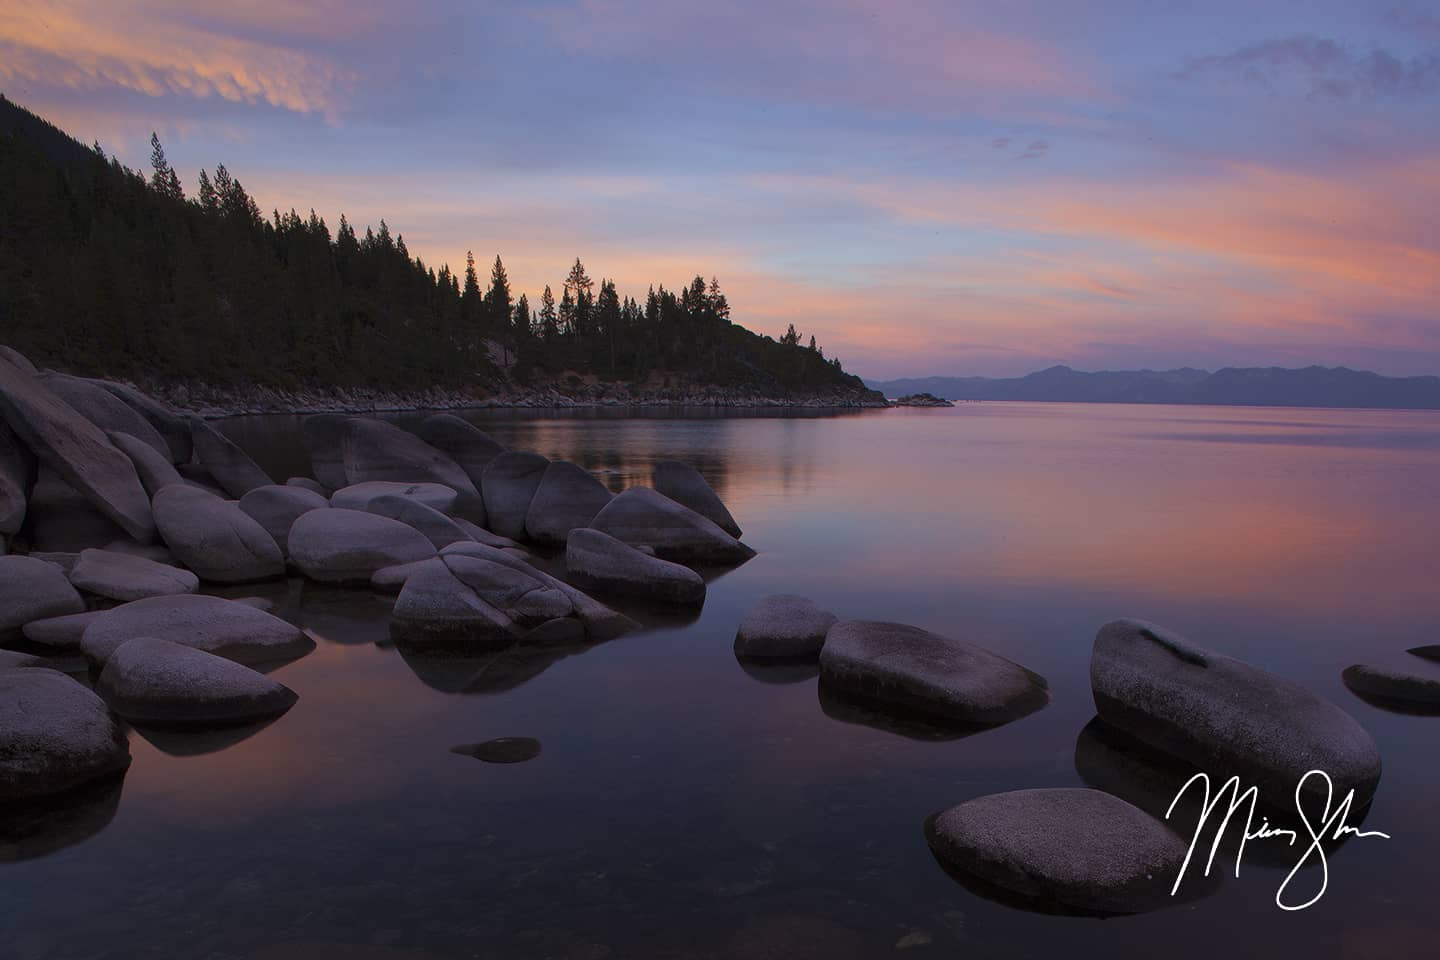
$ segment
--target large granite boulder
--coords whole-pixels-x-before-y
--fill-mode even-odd
[[[102,549],[88,549],[81,552],[77,562],[69,575],[71,583],[77,588],[104,598],[124,602],[150,597],[193,593],[198,590],[199,580],[195,574],[187,570],[141,557]]]
[[[110,381],[97,380],[91,381],[114,395],[144,417],[165,441],[172,464],[189,462],[193,453],[193,443],[189,425],[181,415],[162,403],[127,385]]]
[[[819,655],[829,630],[837,621],[836,616],[805,597],[791,594],[776,594],[763,597],[752,606],[741,621],[734,643],[735,654],[740,658],[790,660],[813,659]]]
[[[410,483],[390,481],[368,481],[344,487],[335,491],[330,498],[330,506],[343,509],[367,510],[372,501],[383,496],[401,496],[415,500],[443,514],[449,514],[455,509],[459,496],[453,488],[437,483]]]
[[[151,445],[127,433],[110,431],[107,435],[112,444],[129,457],[147,494],[153,498],[158,491],[168,485],[185,482],[167,456],[154,449]]]
[[[733,537],[740,538],[742,531],[726,507],[705,479],[693,466],[677,460],[662,460],[655,464],[653,470],[653,486],[656,491],[685,506],[710,520]]]
[[[322,495],[297,486],[273,484],[255,488],[239,499],[238,507],[263,527],[275,541],[283,553],[288,554],[288,537],[290,529],[296,519],[312,510],[329,508],[329,501]]]
[[[182,563],[204,580],[222,583],[242,583],[284,576],[285,562],[279,546],[268,532],[236,504],[185,484],[164,487],[154,499],[155,516],[164,542]]]
[[[8,362],[20,371],[36,377],[40,372],[33,362],[17,350],[7,345],[0,344],[0,361]]]
[[[328,500],[331,491],[316,480],[308,477],[296,476],[286,478],[285,485],[299,488],[313,492],[324,497]]]
[[[85,608],[84,601],[66,578],[63,568],[55,564],[27,556],[7,555],[0,557],[0,639],[6,638],[31,621],[82,612]]]
[[[337,490],[346,486],[351,482],[347,479],[341,448],[341,440],[347,418],[337,414],[319,414],[307,418],[301,425],[302,438],[309,455],[315,479],[327,489]]]
[[[331,508],[309,511],[296,520],[289,533],[289,547],[292,560],[308,578],[322,582],[339,583],[367,583],[372,575],[381,568],[433,557],[437,550],[427,537],[416,529],[393,519],[362,511]]]
[[[485,601],[472,589],[458,579],[443,560],[437,557],[425,563],[406,579],[392,610],[392,630],[395,636],[413,649],[425,649],[432,646],[452,647],[457,638],[463,638],[468,648],[485,649],[506,647],[520,639],[524,634],[510,618]]]
[[[1236,774],[1244,786],[1257,785],[1262,796],[1292,796],[1307,772],[1321,768],[1331,777],[1338,797],[1353,789],[1361,806],[1369,801],[1380,779],[1381,759],[1373,739],[1354,719],[1337,706],[1292,683],[1243,662],[1208,651],[1166,629],[1141,620],[1125,619],[1105,624],[1095,637],[1090,670],[1093,695],[1100,718],[1138,739],[1198,767],[1218,782]],[[1306,780],[1306,794],[1324,798],[1319,777]]]
[[[483,600],[520,626],[533,627],[549,620],[567,617],[574,613],[574,604],[565,594],[540,578],[534,569],[525,570],[485,558],[458,553],[453,553],[440,557],[453,575],[477,594]]]
[[[424,559],[382,568],[376,571],[371,577],[369,583],[372,590],[378,593],[397,596],[410,576],[421,569],[435,558]]]
[[[231,498],[239,499],[252,490],[272,484],[273,480],[241,448],[199,417],[190,418],[191,435],[196,459],[208,471]]]
[[[705,581],[696,573],[687,567],[651,556],[599,530],[580,528],[571,531],[566,544],[565,559],[567,577],[580,588],[591,592],[616,594],[681,605],[697,605],[703,603],[706,593]]]
[[[535,578],[543,584],[556,590],[570,601],[574,609],[574,616],[583,624],[585,633],[591,640],[608,640],[639,628],[639,623],[596,600],[583,591],[550,575],[507,551],[477,542],[459,542],[442,549],[441,556],[448,559],[457,554],[472,556],[490,560]]]
[[[1378,658],[1365,663],[1352,665],[1343,671],[1343,680],[1349,689],[1364,698],[1424,708],[1440,707],[1440,664],[1437,660],[1437,648],[1431,646],[1411,649],[1404,654]]]
[[[547,458],[531,452],[507,451],[492,458],[482,473],[482,487],[489,520],[488,525],[493,532],[512,539],[523,539],[526,535],[526,522],[531,501],[550,462]]]
[[[32,552],[76,552],[87,547],[102,545],[121,538],[130,540],[126,531],[100,510],[92,500],[73,488],[52,471],[42,466],[38,471],[27,505],[24,532]]]
[[[13,535],[21,529],[25,518],[29,492],[35,480],[36,466],[33,457],[4,421],[0,419],[0,536]]]
[[[623,491],[597,514],[589,525],[634,546],[651,546],[659,557],[685,563],[694,562],[724,564],[740,563],[754,556],[754,551],[696,512],[649,488],[635,487]]]
[[[0,801],[11,801],[57,793],[126,769],[131,761],[126,736],[102,700],[82,684],[54,670],[32,668],[0,672]]]
[[[78,652],[84,631],[88,626],[106,614],[109,610],[94,610],[34,620],[22,627],[23,638],[31,644],[44,648],[44,652],[50,655],[62,655]]]
[[[33,377],[0,358],[0,416],[35,455],[130,536],[139,542],[150,542],[156,533],[148,498],[129,458],[110,443],[103,432]]]
[[[831,691],[883,707],[951,723],[986,726],[1008,722],[1042,707],[1049,699],[1044,678],[982,647],[904,624],[855,620],[838,622],[829,629],[820,654],[820,684]]]
[[[1105,914],[1132,914],[1159,908],[1171,902],[1171,889],[1186,860],[1188,844],[1162,822],[1125,801],[1101,791],[1083,788],[1021,790],[979,797],[946,810],[926,821],[926,836],[932,851],[941,864],[960,879],[971,878],[1035,908],[1048,911]]]
[[[398,495],[385,495],[372,499],[366,506],[366,511],[404,523],[425,535],[437,549],[456,542],[467,541],[472,539],[453,519],[410,496]]]
[[[170,641],[242,663],[251,664],[293,659],[311,651],[315,645],[298,627],[247,604],[207,595],[194,594],[148,598],[117,606],[87,626],[81,638],[80,649],[92,662],[103,666],[120,644],[143,636]]]
[[[427,418],[415,430],[416,434],[432,446],[447,454],[462,467],[477,489],[481,487],[484,467],[495,457],[507,449],[470,422],[454,414],[442,413]]]
[[[588,526],[593,519],[611,500],[613,495],[599,480],[578,465],[565,461],[551,461],[546,467],[529,503],[525,519],[525,531],[530,540],[542,543],[565,543],[572,530]]]
[[[289,688],[240,663],[174,642],[151,637],[140,637],[125,642],[113,651],[99,676],[95,689],[118,715],[132,722],[170,726],[201,726],[252,722],[284,714],[298,699]]]
[[[60,373],[45,372],[37,379],[76,411],[105,432],[121,432],[136,437],[168,461],[170,452],[165,440],[144,416],[96,382]]]
[[[348,484],[370,481],[431,482],[451,487],[459,495],[455,511],[475,521],[484,523],[486,515],[480,492],[468,475],[451,457],[412,434],[384,421],[358,418],[347,420],[341,435],[341,452]]]

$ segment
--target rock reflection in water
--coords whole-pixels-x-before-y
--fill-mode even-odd
[[[125,774],[122,772],[59,794],[0,805],[0,864],[42,857],[79,843],[99,833],[112,821],[118,809]]]

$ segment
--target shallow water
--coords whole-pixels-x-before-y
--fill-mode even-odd
[[[134,763],[122,786],[0,848],[1,955],[7,958],[514,958],[990,956],[1431,956],[1436,937],[1440,718],[1395,715],[1358,700],[1343,687],[1339,671],[1370,653],[1435,642],[1440,612],[1440,415],[1433,413],[988,403],[819,417],[663,418],[474,416],[502,442],[583,463],[616,488],[647,480],[652,461],[673,456],[698,465],[730,507],[759,556],[713,580],[701,615],[551,661],[494,666],[408,661],[386,642],[386,601],[294,581],[231,594],[266,593],[325,640],[313,654],[273,674],[301,695],[290,714],[240,740],[131,734]],[[1142,616],[1297,681],[1344,706],[1372,732],[1385,758],[1384,779],[1364,826],[1395,838],[1353,840],[1331,855],[1328,893],[1313,909],[1285,914],[1272,901],[1288,866],[1248,864],[1210,896],[1143,916],[1101,920],[1040,915],[983,899],[954,883],[930,857],[921,831],[925,816],[976,795],[1025,787],[1078,785],[1076,740],[1093,714],[1086,667],[1096,627],[1122,615]],[[845,617],[899,620],[977,641],[1047,676],[1054,696],[1048,708],[1009,725],[958,740],[908,736],[819,702],[813,670],[745,671],[730,653],[735,626],[754,598],[772,591],[803,592]],[[305,469],[294,419],[249,417],[223,426],[279,478]],[[498,737],[535,737],[544,749],[529,763],[487,764],[450,748]]]

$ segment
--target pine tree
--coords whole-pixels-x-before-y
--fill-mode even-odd
[[[183,192],[178,177],[167,161],[164,150],[157,133],[152,132],[151,144],[152,148],[151,161],[153,171],[150,181],[151,188],[161,195],[174,200],[184,200]]]
[[[218,194],[205,169],[202,168],[199,175],[199,183],[198,202],[202,209],[211,214],[218,212],[219,206]]]
[[[593,282],[586,272],[578,256],[565,282],[564,297],[570,300],[569,332],[581,337],[585,334],[589,319]],[[563,306],[566,299],[562,299],[562,320],[565,319]]]
[[[498,330],[508,326],[511,316],[512,305],[511,294],[507,275],[500,257],[497,254],[492,269],[491,283],[486,297],[486,302],[490,313],[492,326]]]
[[[550,286],[547,284],[542,295],[541,306],[537,316],[540,335],[545,341],[553,343],[558,335],[559,329],[555,300]]]

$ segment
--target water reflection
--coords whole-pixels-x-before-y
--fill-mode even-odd
[[[257,722],[219,726],[198,729],[188,728],[159,727],[147,725],[132,725],[132,730],[161,752],[174,757],[191,757],[220,752],[244,741],[264,730],[280,718],[271,717]]]
[[[7,863],[45,856],[82,842],[106,828],[116,816],[126,773],[122,772],[59,794],[20,802],[0,803],[0,863]]]

